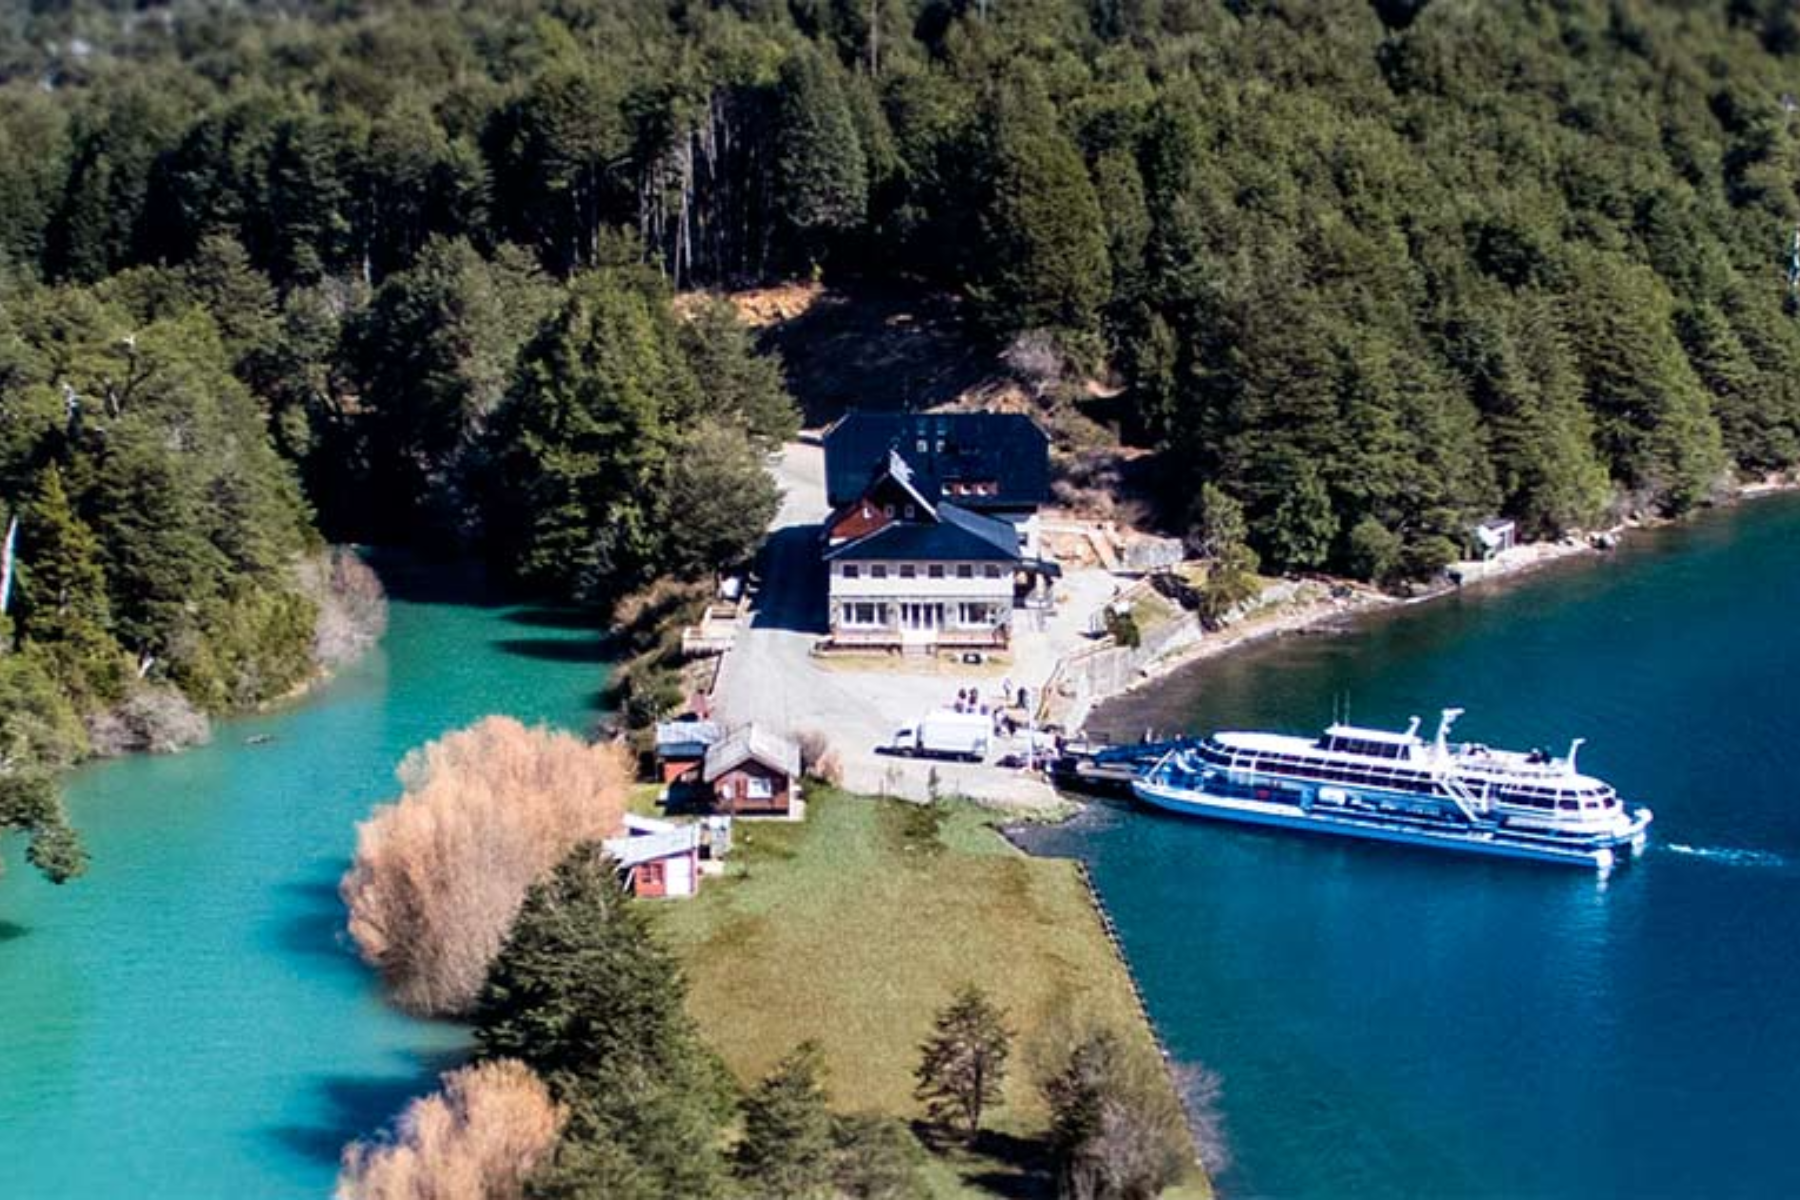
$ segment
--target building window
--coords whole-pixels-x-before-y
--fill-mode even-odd
[[[1001,570],[999,566],[995,564],[986,564],[984,567],[984,577],[988,579],[999,579],[1001,576]]]
[[[994,622],[994,606],[984,603],[974,603],[966,602],[958,605],[958,624],[968,628],[983,628],[992,626]]]
[[[921,454],[926,453],[928,448],[928,441],[924,438],[920,438],[916,440],[916,450]]]
[[[753,775],[748,778],[747,797],[754,800],[767,800],[773,797],[774,792],[771,780],[759,775]]]
[[[944,565],[940,563],[933,563],[928,565],[927,570],[928,578],[935,579],[941,579],[945,577]]]
[[[916,514],[914,505],[910,503],[905,505],[905,517],[910,520],[915,518]]]
[[[916,577],[916,569],[914,564],[910,563],[905,563],[899,565],[899,577],[903,579],[911,579]]]
[[[859,577],[859,568],[856,564],[850,563],[846,563],[841,566],[841,576],[846,579],[855,579]]]
[[[896,513],[893,505],[889,504],[884,506],[883,510],[885,517],[892,519]]]
[[[873,628],[885,626],[886,622],[885,605],[867,602],[855,602],[843,605],[840,611],[842,622],[846,627]]]
[[[956,570],[957,578],[962,579],[972,579],[974,576],[974,569],[972,564],[965,563],[958,564]]]
[[[866,503],[861,506],[861,514],[864,519],[872,519],[874,514],[872,506]]]
[[[886,564],[878,564],[871,564],[870,571],[870,577],[873,579],[885,579],[888,573]]]

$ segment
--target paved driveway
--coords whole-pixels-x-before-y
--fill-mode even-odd
[[[1053,801],[1053,793],[1041,782],[1015,771],[989,766],[916,762],[875,753],[895,730],[933,709],[948,706],[960,687],[975,686],[997,698],[1003,678],[1035,688],[1047,677],[1055,657],[1046,638],[1035,634],[1021,639],[1013,667],[961,670],[945,664],[882,663],[875,667],[815,659],[809,651],[826,632],[826,583],[818,552],[820,525],[827,513],[823,483],[823,452],[818,446],[795,444],[787,446],[771,466],[785,496],[762,557],[760,586],[746,627],[722,662],[714,692],[714,708],[727,723],[757,721],[790,734],[822,730],[843,759],[846,786],[858,792],[925,799],[934,764],[941,789],[999,803],[1038,805]],[[1058,612],[1047,625],[1075,627]],[[1030,629],[1031,617],[1017,613],[1021,629]]]

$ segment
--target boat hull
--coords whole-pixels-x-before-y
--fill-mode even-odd
[[[1495,828],[1433,828],[1433,822],[1361,815],[1338,810],[1305,809],[1292,804],[1214,795],[1197,788],[1140,777],[1132,783],[1133,794],[1143,804],[1179,815],[1502,858],[1581,867],[1604,872],[1629,859],[1644,846],[1651,815],[1646,809],[1637,810],[1630,828],[1617,836],[1579,841],[1515,833]]]

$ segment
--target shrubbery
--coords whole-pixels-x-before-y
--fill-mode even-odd
[[[1193,1145],[1179,1104],[1169,1088],[1163,1065],[1153,1058],[1131,1052],[1124,1041],[1109,1029],[1096,1029],[1077,1039],[1055,1071],[1042,1081],[1041,1088],[1054,1117],[1050,1146],[1056,1169],[1057,1194],[1065,1200],[1132,1200],[1156,1196],[1183,1177],[1192,1159]]]
[[[570,734],[527,728],[512,718],[491,717],[409,754],[397,773],[405,793],[359,825],[355,858],[339,889],[350,912],[349,929],[365,959],[380,970],[396,1002],[411,1012],[459,1015],[473,1004],[529,888],[580,843],[619,833],[632,768],[618,747],[588,745]]]
[[[544,1083],[521,1063],[503,1059],[479,1063],[444,1075],[442,1091],[412,1102],[397,1120],[394,1137],[385,1141],[352,1143],[345,1151],[336,1193],[339,1200],[522,1200],[529,1177],[554,1149],[566,1115],[552,1100]]]

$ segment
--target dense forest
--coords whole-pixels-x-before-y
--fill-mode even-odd
[[[997,350],[1028,334],[1062,358],[1071,403],[1100,393],[1125,439],[1156,449],[1165,519],[1209,549],[1252,551],[1273,570],[1334,569],[1384,581],[1429,572],[1456,553],[1473,518],[1504,511],[1539,536],[1629,512],[1677,513],[1800,457],[1800,331],[1785,271],[1800,207],[1800,18],[1785,0],[555,0],[544,3],[85,3],[11,4],[0,18],[0,517],[17,518],[16,577],[0,659],[0,776],[83,754],[93,720],[158,688],[208,712],[278,696],[306,675],[318,604],[297,567],[326,542],[377,541],[484,551],[526,586],[603,602],[665,573],[697,575],[744,552],[774,503],[757,454],[795,427],[780,371],[727,309],[683,294],[798,277],[958,293],[972,330]],[[30,826],[44,807],[37,785],[0,822]]]

